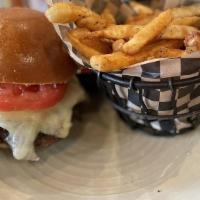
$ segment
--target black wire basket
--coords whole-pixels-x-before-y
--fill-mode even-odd
[[[135,128],[142,128],[153,134],[160,135],[176,135],[182,133],[195,128],[200,124],[200,105],[194,109],[188,109],[188,112],[184,112],[183,114],[179,114],[176,102],[177,92],[180,88],[189,87],[194,89],[190,91],[191,95],[197,89],[200,82],[200,76],[183,80],[177,80],[173,78],[169,78],[164,81],[160,82],[149,82],[143,81],[137,77],[125,78],[113,73],[107,73],[95,72],[97,75],[97,81],[99,86],[102,87],[111,101],[114,107],[118,112],[120,116],[130,127]],[[166,115],[159,115],[156,113],[152,113],[152,110],[150,110],[144,100],[144,94],[153,91],[151,90],[171,90],[171,101],[167,103],[171,104],[171,113]],[[121,97],[115,87],[127,88],[129,92],[127,93],[133,93],[137,94],[139,102],[139,106],[142,108],[140,113],[129,109],[127,105],[128,99]],[[179,120],[187,126],[177,127],[177,123]]]

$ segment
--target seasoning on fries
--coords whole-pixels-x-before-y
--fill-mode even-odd
[[[162,39],[183,39],[183,41],[186,36],[187,35],[194,32],[198,32],[198,29],[194,27],[190,26],[180,25],[173,25],[169,26],[161,36]]]
[[[112,25],[114,26],[110,26],[102,30],[90,32],[84,36],[84,37],[89,38],[104,38],[116,40],[123,39],[129,39],[133,37],[134,37],[134,35],[144,28],[144,26],[140,26],[136,25],[137,26],[131,25]],[[170,24],[164,31],[164,32],[159,35],[158,36],[157,34],[158,38],[167,39],[184,39],[186,35],[192,32],[196,32],[199,30],[198,29],[192,26],[178,25],[172,25]]]
[[[88,37],[97,37],[111,39],[117,40],[120,39],[128,39],[132,37],[137,33],[144,27],[142,26],[127,25],[129,24],[125,25],[116,25],[110,26],[106,28],[101,30],[88,33],[89,34],[85,36]]]
[[[177,42],[161,41],[145,47],[144,49],[134,55],[129,55],[122,52],[115,52],[111,54],[93,56],[90,60],[91,66],[95,69],[99,71],[105,72],[116,71],[126,68],[131,65],[142,62],[146,60],[165,57],[179,57],[183,56],[184,52],[183,50],[177,49],[172,49],[169,47],[173,47],[178,44]]]
[[[154,39],[156,38],[156,36],[160,34],[171,22],[173,18],[171,10],[167,10],[162,13],[156,18],[153,20],[137,33],[134,36],[131,40],[124,44],[123,49],[124,53],[130,54],[130,55],[134,54],[138,52],[146,45]]]
[[[99,52],[103,54],[111,53],[112,45],[99,39],[100,38],[96,38],[86,37],[90,32],[88,29],[84,28],[76,28],[69,32],[69,34],[73,35],[73,37],[79,40],[79,42],[89,47],[94,49]]]
[[[83,6],[81,6],[71,3],[55,3],[50,9],[46,11],[46,15],[51,22],[56,23],[64,23],[76,22],[80,27],[84,27],[93,30],[98,30],[106,27],[108,25],[107,24],[106,20],[101,17],[101,16],[87,8]]]
[[[185,55],[196,51],[200,51],[200,4],[196,4],[165,10],[167,11],[156,10],[132,0],[130,5],[137,15],[129,17],[124,24],[117,24],[114,16],[109,6],[106,6],[102,13],[98,14],[88,8],[72,3],[55,3],[45,14],[52,23],[62,23],[64,24],[72,22],[78,27],[68,32],[67,38],[75,49],[83,56],[90,60],[91,67],[92,67],[96,70],[107,72],[117,71],[138,63],[155,58],[173,58],[185,56]]]

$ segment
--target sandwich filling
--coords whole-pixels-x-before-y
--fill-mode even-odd
[[[34,143],[37,137],[40,132],[60,138],[65,138],[69,133],[72,123],[71,124],[72,111],[73,107],[78,103],[85,99],[85,93],[81,88],[77,80],[74,80],[69,83],[67,91],[64,93],[64,97],[55,105],[51,107],[43,109],[23,111],[16,110],[7,112],[3,111],[0,111],[0,127],[7,130],[10,134],[4,139],[8,143],[12,150],[14,157],[19,160],[24,160],[37,161],[39,158],[35,152]]]

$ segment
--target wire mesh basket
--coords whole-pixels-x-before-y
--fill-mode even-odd
[[[149,132],[158,135],[174,135],[185,132],[192,129],[196,128],[200,123],[200,106],[196,104],[190,108],[189,107],[192,101],[191,99],[186,103],[188,107],[187,111],[183,107],[181,113],[177,105],[177,101],[178,93],[180,94],[181,89],[189,88],[189,93],[190,97],[198,93],[200,81],[200,75],[194,78],[190,78],[183,80],[176,80],[176,78],[169,78],[164,81],[160,82],[151,82],[143,81],[137,77],[126,78],[128,77],[120,77],[119,74],[113,74],[96,72],[98,79],[98,83],[105,91],[107,95],[111,101],[114,107],[118,112],[121,117],[127,124],[133,128],[141,127],[145,129]],[[166,104],[170,105],[170,112],[162,115],[150,109],[145,100],[147,96],[146,94],[150,94],[156,90],[171,91],[171,100]],[[129,103],[130,97],[137,98],[137,103],[141,110],[137,112],[130,108]],[[118,88],[125,89],[128,91],[127,98],[122,98]]]

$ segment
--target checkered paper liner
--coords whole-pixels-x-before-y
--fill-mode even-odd
[[[200,53],[195,53],[186,58],[166,59],[160,59],[148,61],[131,66],[117,74],[117,76],[129,78],[138,77],[143,81],[154,82],[160,82],[172,77],[174,80],[182,80],[199,76],[200,74]],[[174,115],[174,112],[171,101],[172,97],[172,91],[169,89],[149,89],[143,91],[143,100],[150,113],[155,116],[170,115]],[[200,84],[195,84],[182,87],[177,89],[175,98],[176,110],[176,114],[184,114],[186,113],[200,110]],[[94,0],[78,0],[72,2],[83,4],[100,13],[108,3],[112,6],[117,20],[122,21],[127,17],[135,14],[126,1],[120,0],[100,0],[102,1]],[[152,129],[159,131],[165,131],[173,133],[179,133],[183,130],[193,127],[193,122],[185,117],[183,118],[178,118],[167,120],[154,120],[148,123]],[[142,107],[139,96],[139,91],[133,89],[129,89],[115,84],[115,91],[117,91],[117,96],[126,104],[126,108],[134,113],[141,113],[141,107]],[[66,32],[76,27],[74,23],[66,25],[57,25],[55,26],[58,33],[65,43],[71,57],[81,66],[90,67],[89,61],[80,55],[72,46],[69,41],[66,41]],[[148,3],[152,6],[165,9],[182,5],[200,2],[200,0],[193,1],[183,0],[151,0],[144,3]],[[140,124],[145,124],[145,121],[137,118],[133,115],[129,117],[134,121]],[[49,5],[58,2],[69,2],[69,0],[46,0]]]

